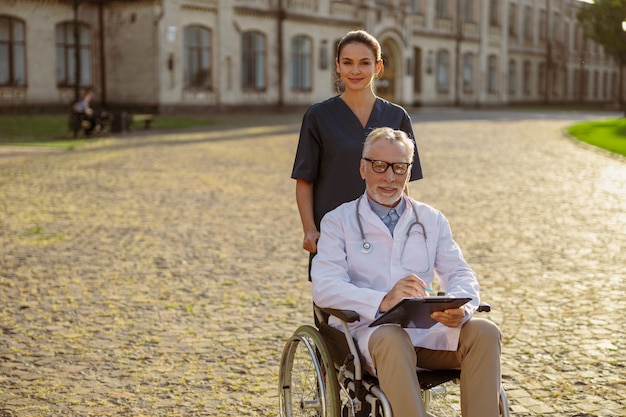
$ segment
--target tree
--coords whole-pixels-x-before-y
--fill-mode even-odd
[[[584,4],[578,13],[577,18],[583,29],[585,36],[590,39],[601,45],[606,53],[615,59],[619,66],[619,99],[621,107],[624,109],[624,115],[626,118],[626,108],[624,99],[623,76],[623,69],[626,64],[626,33],[623,29],[623,23],[626,19],[626,0],[595,0],[595,2]]]

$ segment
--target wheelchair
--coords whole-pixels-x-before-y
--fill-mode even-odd
[[[378,384],[378,379],[362,370],[360,355],[355,341],[350,334],[348,323],[360,320],[358,315],[355,311],[321,308],[314,306],[316,326],[303,325],[298,328],[286,343],[281,356],[278,381],[280,413],[281,417],[392,417],[391,406]],[[425,408],[428,415],[437,417],[460,416],[460,404],[451,402],[445,398],[448,391],[447,385],[458,385],[461,370],[417,370]],[[500,417],[509,417],[509,406],[504,388],[500,390]],[[342,322],[343,332],[327,324],[329,316],[338,317]],[[483,302],[479,307],[478,312],[488,312],[492,308]]]

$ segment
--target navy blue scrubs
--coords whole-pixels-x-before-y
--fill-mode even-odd
[[[409,115],[403,108],[378,97],[365,128],[349,107],[338,95],[329,99],[311,106],[304,115],[291,178],[303,180],[314,183],[314,220],[319,231],[321,219],[325,214],[343,203],[357,198],[365,192],[365,181],[360,177],[359,167],[365,138],[374,128],[387,127],[406,132],[411,139],[415,139]],[[422,179],[422,171],[416,145],[410,180]]]

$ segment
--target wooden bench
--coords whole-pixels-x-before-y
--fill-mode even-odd
[[[151,129],[151,124],[155,117],[155,114],[128,114],[126,118],[126,130],[132,130],[132,124],[135,122],[144,122],[144,129]]]
[[[81,114],[71,111],[68,120],[68,126],[73,135],[74,138],[77,138],[80,132],[86,132],[90,125],[90,121]],[[109,125],[109,115],[105,112],[100,112],[100,114],[94,117],[94,121],[95,125],[93,129],[97,134],[102,131]]]

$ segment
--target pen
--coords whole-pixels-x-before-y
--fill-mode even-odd
[[[432,294],[436,294],[436,291],[428,287],[424,287],[423,289],[428,293]]]

